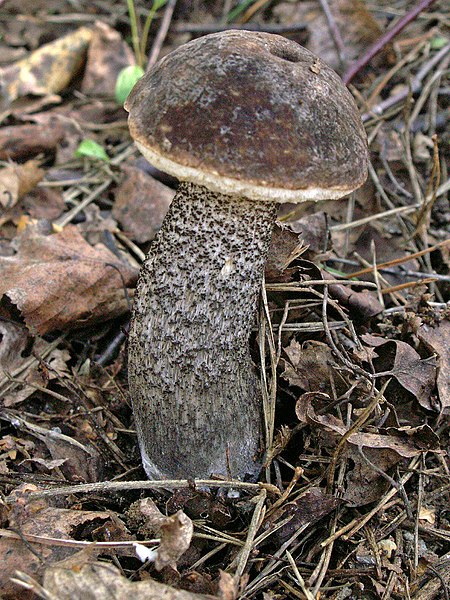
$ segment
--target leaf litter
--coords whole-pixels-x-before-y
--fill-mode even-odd
[[[149,166],[131,145],[124,111],[114,98],[119,73],[137,64],[128,41],[131,31],[124,1],[101,5],[54,0],[17,7],[9,1],[0,5],[1,48],[0,159],[0,482],[2,489],[0,551],[0,594],[6,598],[104,598],[149,597],[185,600],[255,598],[445,598],[449,584],[449,408],[450,404],[448,156],[446,71],[449,52],[442,1],[415,19],[409,3],[367,5],[353,0],[253,3],[233,8],[229,15],[239,25],[280,32],[309,47],[346,76],[371,43],[377,44],[388,27],[385,20],[403,16],[409,24],[354,74],[350,88],[359,103],[369,138],[372,166],[368,182],[347,200],[282,208],[266,268],[267,310],[261,313],[259,343],[252,342],[275,408],[266,429],[275,431],[259,484],[212,482],[199,488],[189,480],[162,484],[143,480],[126,383],[126,334],[138,269],[172,199],[176,182]],[[201,28],[221,30],[228,3],[189,4],[180,0],[160,6],[150,28],[149,54],[162,55],[191,38]],[[102,151],[75,155],[83,142]],[[137,15],[149,8],[136,1]]]

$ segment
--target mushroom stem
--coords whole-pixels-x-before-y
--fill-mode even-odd
[[[255,316],[264,267],[276,214],[276,203],[258,202],[212,192],[196,184],[182,183],[141,270],[129,339],[129,384],[144,467],[149,478],[205,477],[212,475],[230,476],[234,478],[255,477],[259,470],[262,425],[260,384],[249,353],[249,337]]]

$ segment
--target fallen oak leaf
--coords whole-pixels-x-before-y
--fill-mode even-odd
[[[35,227],[29,226],[19,238],[19,248],[16,256],[0,257],[0,296],[5,295],[21,312],[27,326],[33,332],[37,332],[41,335],[50,331],[66,329],[69,325],[83,326],[96,322],[108,320],[126,312],[127,305],[124,287],[132,285],[136,279],[136,270],[126,263],[119,261],[105,246],[98,244],[93,247],[86,242],[75,226],[69,226],[57,233],[46,235],[40,232],[39,224]]]

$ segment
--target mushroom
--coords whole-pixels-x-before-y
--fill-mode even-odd
[[[149,478],[191,478],[215,475],[237,478],[255,478],[261,468],[262,444],[262,398],[258,376],[248,348],[278,203],[340,198],[362,185],[367,175],[367,143],[361,120],[352,96],[334,71],[303,47],[278,35],[240,31],[227,31],[193,40],[167,55],[138,82],[127,100],[130,132],[143,156],[154,166],[181,180],[175,197],[146,258],[139,277],[129,337],[129,385],[144,468]]]

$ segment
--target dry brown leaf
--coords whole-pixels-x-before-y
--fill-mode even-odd
[[[136,278],[136,271],[127,264],[119,261],[104,245],[89,246],[75,226],[68,226],[63,231],[50,235],[43,235],[38,228],[28,227],[19,239],[19,248],[17,254],[11,257],[0,257],[0,295],[6,295],[21,312],[26,324],[32,332],[43,334],[49,331],[65,329],[70,325],[82,326],[116,317],[128,310],[124,287],[133,284]]]
[[[52,127],[37,125],[19,125],[0,128],[0,160],[6,160],[10,159],[15,160],[26,158],[50,151],[54,151],[58,143],[63,139],[65,132],[61,122],[55,120]]]
[[[306,249],[300,240],[299,235],[291,230],[288,225],[275,224],[268,256],[265,267],[265,277],[267,282],[290,282],[293,278],[293,274],[299,269],[295,268],[289,268],[290,263],[301,254]]]
[[[265,529],[275,527],[277,523],[284,520],[289,516],[292,518],[286,524],[277,529],[269,539],[270,542],[276,542],[277,546],[282,544],[288,540],[301,526],[308,524],[314,524],[333,510],[339,505],[341,501],[317,487],[312,487],[295,501],[285,503],[271,515],[270,519],[265,522]]]
[[[30,505],[25,504],[19,499],[9,517],[10,527],[21,532],[26,537],[28,535],[69,540],[79,539],[80,532],[84,530],[91,531],[108,522],[117,533],[117,524],[121,523],[117,517],[109,512],[72,510],[47,507],[34,503]],[[29,540],[25,542],[21,540],[4,537],[0,537],[0,561],[2,565],[0,572],[0,594],[6,597],[10,594],[19,599],[18,588],[10,579],[18,568],[30,575],[39,577],[43,571],[44,566],[64,560],[78,552],[79,548],[65,546],[54,543],[44,544]],[[124,540],[131,539],[122,523],[120,539]],[[108,553],[107,549],[102,549],[102,554]],[[120,538],[112,536],[108,541]],[[115,548],[111,553],[117,553]]]
[[[136,167],[126,165],[122,167],[123,178],[115,194],[115,201],[112,212],[113,216],[121,225],[126,235],[136,242],[143,243],[152,240],[159,229],[175,193],[174,191]]]
[[[328,345],[321,342],[313,341],[309,341],[302,345],[293,339],[288,347],[284,349],[289,361],[284,361],[285,370],[281,376],[288,381],[290,385],[299,387],[308,392],[332,393],[332,386],[331,381],[333,381],[338,395],[344,394],[348,386],[338,370],[334,368],[335,362],[332,352]]]
[[[3,213],[14,206],[21,197],[33,189],[42,179],[44,175],[44,170],[40,169],[38,161],[30,160],[23,164],[10,164],[0,170],[0,223],[2,225]]]
[[[239,586],[239,582],[237,577],[230,574],[224,571],[220,570],[220,574],[218,586],[219,590],[219,596],[220,600],[235,600],[238,598]]]
[[[180,510],[176,513],[168,517],[161,513],[154,502],[150,498],[146,498],[140,501],[140,507],[142,514],[147,518],[146,525],[158,535],[161,537],[160,545],[157,550],[157,555],[155,561],[155,566],[158,571],[167,566],[176,569],[177,562],[181,555],[189,548],[193,533],[193,524],[191,520],[184,512]]]
[[[367,290],[359,291],[352,290],[350,286],[339,284],[339,281],[334,279],[328,272],[323,271],[324,279],[336,280],[336,284],[330,285],[329,290],[331,297],[338,300],[341,305],[347,307],[349,311],[350,317],[356,320],[367,320],[382,312],[383,307],[379,301],[375,292]]]
[[[114,94],[117,77],[119,73],[123,68],[135,64],[134,56],[127,43],[123,40],[118,32],[107,25],[107,24],[97,21],[93,30],[92,36],[87,55],[87,60],[81,87],[82,93],[98,96],[113,96]]]
[[[28,398],[35,390],[34,384],[45,387],[49,381],[58,377],[64,377],[68,375],[66,362],[70,357],[68,352],[56,348],[49,351],[50,344],[41,338],[32,339],[25,327],[10,320],[0,320],[0,395],[2,399],[3,406],[10,407]],[[38,362],[30,359],[30,353],[38,357],[45,355],[45,359],[48,370],[42,371]],[[16,386],[11,386],[8,377],[18,375],[23,384]]]
[[[57,93],[64,90],[82,66],[86,52],[92,36],[92,31],[84,26],[75,31],[36,50],[27,57],[5,68],[0,71],[0,81],[2,81],[2,97],[0,97],[0,109],[5,110],[14,100],[27,94],[42,95]]]
[[[328,226],[328,218],[326,212],[320,211],[305,215],[293,222],[288,223],[289,227],[298,234],[301,241],[306,247],[304,257],[310,260],[321,260],[326,259],[330,245],[330,238]]]
[[[410,345],[405,342],[396,340],[387,340],[383,338],[365,334],[360,338],[368,345],[377,348],[378,359],[374,363],[378,372],[386,372],[386,376],[391,376],[395,378],[401,386],[412,394],[424,408],[431,410],[436,409],[432,401],[431,394],[434,388],[436,381],[437,370],[435,364],[430,363],[430,360],[423,360],[420,356]],[[395,355],[392,360],[392,348],[395,348]]]
[[[396,430],[390,427],[389,431],[400,435],[387,435],[376,433],[357,431],[348,437],[347,442],[354,446],[364,448],[390,449],[400,457],[409,458],[416,456],[425,450],[438,447],[438,439],[428,428],[424,436],[423,428],[417,428],[406,431]],[[296,404],[296,414],[301,423],[308,423],[314,429],[324,429],[334,433],[340,438],[349,431],[347,426],[338,418],[331,414],[318,414],[314,407],[315,394],[306,393],[299,398]]]
[[[442,411],[448,412],[450,408],[450,321],[444,320],[434,327],[425,324],[419,329],[418,334],[419,339],[426,345],[429,350],[437,355],[437,386],[441,408]]]
[[[53,567],[46,570],[43,581],[43,586],[45,590],[59,600],[128,600],[132,598],[159,600],[218,600],[213,596],[193,593],[162,584],[150,579],[144,581],[132,582],[125,578],[117,568],[104,562],[95,562],[72,569]]]

